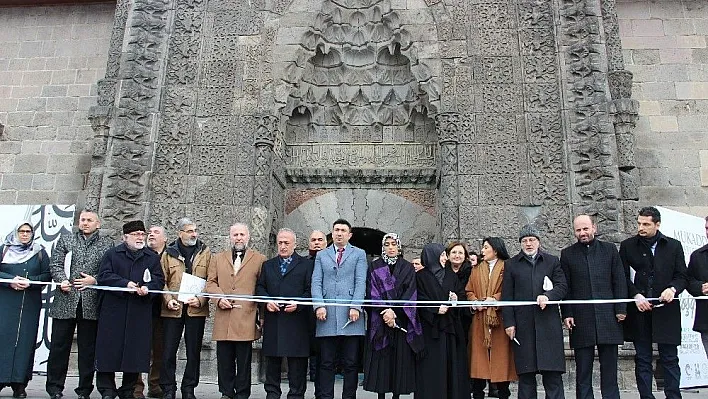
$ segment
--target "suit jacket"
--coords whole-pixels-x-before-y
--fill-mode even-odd
[[[595,239],[589,246],[578,242],[562,250],[560,260],[568,285],[568,293],[565,299],[574,300],[597,299],[622,299],[627,297],[627,289],[625,273],[618,251],[614,244]],[[622,325],[616,318],[616,314],[626,314],[626,304],[621,302],[616,304],[578,305],[562,305],[561,310],[564,318],[573,317],[576,326],[570,335],[570,344],[572,348],[590,347],[600,344],[623,344],[623,334]]]
[[[344,335],[365,335],[366,321],[362,310],[362,306],[366,291],[366,283],[368,266],[365,251],[347,243],[340,265],[336,263],[336,252],[334,244],[318,253],[315,259],[311,290],[313,302],[319,304],[314,306],[315,310],[320,307],[325,307],[327,311],[326,321],[316,321],[316,337]],[[362,312],[358,320],[344,327],[349,320],[349,309],[356,309]],[[351,306],[333,306],[327,305],[325,300],[352,300]]]
[[[628,297],[633,298],[638,292],[648,298],[657,297],[667,288],[672,287],[676,288],[676,297],[687,287],[687,274],[683,249],[680,242],[662,234],[657,242],[654,256],[648,246],[642,243],[638,235],[624,240],[620,246],[620,256],[622,260],[627,278],[628,290]],[[670,303],[649,312],[639,312],[635,304],[629,304],[627,311],[627,318],[624,323],[625,340],[630,341],[650,341],[656,343],[681,345],[681,312],[679,300],[675,300]],[[630,268],[635,271],[633,282]]]
[[[266,309],[264,313],[263,338],[263,352],[264,356],[289,357],[308,357],[310,353],[311,313],[311,306],[298,305],[295,312],[287,313],[282,310],[278,312],[270,312]],[[264,263],[257,283],[256,292],[258,296],[309,298],[311,294],[311,281],[313,269],[313,261],[294,253],[291,262],[287,267],[285,274],[281,274],[279,256],[270,259]]]
[[[230,248],[211,257],[209,265],[207,282],[205,292],[215,294],[255,295],[256,283],[261,271],[262,264],[266,260],[265,256],[254,250],[248,248],[244,254],[240,269],[237,274],[234,273],[232,249]],[[258,310],[256,302],[237,300],[231,302],[241,306],[231,309],[222,309],[216,306],[213,330],[213,339],[217,341],[252,341],[260,338],[260,330],[256,327]],[[212,301],[217,304],[219,299],[215,297]]]
[[[547,305],[543,310],[537,305],[502,307],[504,328],[516,326],[516,337],[520,345],[512,344],[517,374],[540,371],[554,371],[565,372],[565,361],[562,325],[558,305]],[[505,262],[501,301],[535,301],[538,296],[543,294],[553,301],[563,299],[567,292],[567,284],[558,257],[539,251],[535,265],[531,264],[521,252]],[[552,281],[553,288],[547,291],[542,288],[545,276]]]
[[[692,252],[688,267],[688,292],[695,297],[702,296],[706,296],[702,291],[701,286],[708,281],[708,244]],[[703,299],[695,301],[696,305],[696,310],[693,328],[696,332],[708,333],[708,300]]]

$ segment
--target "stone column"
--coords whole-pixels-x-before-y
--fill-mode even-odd
[[[458,239],[460,235],[459,222],[459,210],[460,206],[458,180],[458,149],[460,125],[462,118],[459,113],[447,112],[436,115],[436,129],[440,147],[439,160],[438,203],[440,223],[439,236],[442,242]]]
[[[86,190],[86,202],[84,208],[97,212],[99,208],[101,197],[101,191],[106,159],[106,153],[111,121],[112,107],[104,106],[95,106],[90,109],[88,117],[95,135],[92,140],[91,166],[88,178]]]
[[[250,246],[265,254],[269,251],[269,237],[272,221],[272,184],[274,145],[278,129],[278,117],[270,115],[256,116],[258,123],[254,145],[255,149],[255,159],[253,200],[251,218],[251,231]]]

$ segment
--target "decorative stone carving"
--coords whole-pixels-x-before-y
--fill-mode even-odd
[[[599,0],[563,0],[560,11],[561,33],[560,40],[565,52],[564,79],[566,88],[570,93],[567,113],[570,124],[568,135],[569,154],[574,186],[572,190],[572,197],[577,212],[589,212],[603,222],[603,230],[611,236],[622,228],[618,171],[614,154],[615,149],[614,134],[607,110],[607,83],[606,65],[602,65],[602,47],[595,45],[601,42],[599,20],[595,15],[599,10]]]

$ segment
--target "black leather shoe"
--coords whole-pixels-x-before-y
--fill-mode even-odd
[[[88,394],[79,394],[77,397],[77,399],[90,399],[90,395]]]
[[[24,386],[20,386],[22,387],[13,388],[13,398],[27,398],[27,394]]]
[[[103,394],[102,399],[115,399],[115,397],[111,395],[104,395]]]
[[[175,399],[175,392],[169,391],[164,391],[163,394],[162,399]]]
[[[196,397],[194,394],[194,392],[184,392],[183,390],[181,398],[184,399],[196,399]]]
[[[54,394],[50,394],[50,399],[60,399],[64,396],[63,395],[62,393],[52,393]]]

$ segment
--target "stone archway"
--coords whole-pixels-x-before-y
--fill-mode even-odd
[[[312,230],[320,230],[326,233],[330,232],[332,222],[340,217],[346,219],[356,228],[363,228],[385,232],[397,232],[400,236],[406,258],[411,258],[418,253],[424,244],[432,242],[438,230],[434,210],[428,209],[407,199],[383,190],[365,189],[344,189],[334,190],[310,199],[302,203],[284,217],[284,226],[292,229],[296,232],[298,239],[298,248],[306,248],[308,236]]]

